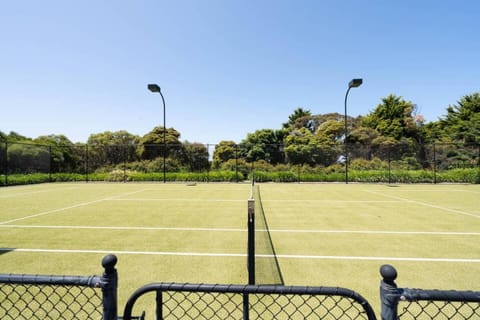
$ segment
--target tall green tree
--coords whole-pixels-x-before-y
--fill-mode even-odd
[[[289,116],[288,122],[284,123],[283,126],[284,129],[297,129],[303,127],[307,127],[311,118],[312,115],[310,111],[299,107]]]
[[[284,160],[284,155],[282,151],[283,141],[285,134],[285,130],[262,129],[264,130],[258,130],[253,133],[249,133],[246,139],[242,140],[239,146],[240,154],[249,161],[265,160],[267,163],[274,164],[282,163]]]
[[[295,165],[311,164],[315,164],[316,160],[316,151],[317,149],[314,143],[314,136],[309,130],[305,128],[294,130],[285,138],[285,152],[287,159],[288,163]]]
[[[189,168],[190,171],[201,171],[209,169],[209,154],[206,145],[199,143],[191,143],[186,140],[183,144],[183,156],[181,160],[181,163]]]
[[[232,159],[236,159],[238,156],[238,149],[236,143],[233,141],[220,141],[216,146],[213,155],[212,167],[216,169],[220,168],[222,164]]]
[[[166,130],[162,127],[156,127],[141,138],[139,144],[138,153],[141,158],[147,160],[152,160],[161,157],[165,154],[166,157],[177,158],[181,155],[183,146],[179,140],[180,136],[179,132],[173,128],[168,128]],[[165,130],[165,144],[163,138],[164,134],[164,130]],[[164,145],[166,145],[166,150],[164,150]]]
[[[106,165],[114,165],[137,160],[136,149],[140,139],[140,137],[132,134],[124,130],[114,132],[106,131],[101,133],[91,134],[88,139],[87,142],[89,150],[89,160],[91,168],[95,168]]]
[[[53,135],[41,136],[37,137],[34,141],[35,143],[49,146],[50,151],[51,167],[51,172],[75,172],[78,168],[80,166],[78,154],[75,150],[74,144],[64,135]]]
[[[400,141],[403,138],[411,138],[417,135],[416,122],[414,118],[415,105],[412,102],[403,100],[402,97],[391,94],[390,95],[382,99],[382,103],[377,106],[374,111],[363,118],[361,125],[370,128],[374,129],[384,136],[393,138]]]
[[[443,138],[448,140],[457,141],[467,144],[480,143],[480,93],[477,92],[469,95],[466,95],[459,100],[456,105],[451,105],[447,107],[447,113],[439,122],[439,127],[442,137]]]

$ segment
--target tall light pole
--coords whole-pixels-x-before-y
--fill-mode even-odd
[[[160,87],[156,84],[148,84],[148,90],[149,90],[153,93],[154,93],[158,92],[162,98],[163,106],[163,150],[163,182],[166,183],[166,114],[165,101]]]
[[[348,89],[346,92],[345,97],[344,108],[345,106],[344,120],[345,124],[344,125],[345,136],[344,137],[345,161],[345,183],[348,184],[348,149],[347,139],[348,135],[347,120],[347,100],[350,89],[358,87],[363,83],[363,79],[359,78],[357,79],[353,79],[349,82]]]

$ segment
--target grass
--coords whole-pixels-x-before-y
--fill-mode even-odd
[[[145,284],[159,281],[245,284],[248,278],[246,268],[246,237],[247,199],[251,193],[249,184],[198,184],[194,186],[166,183],[57,183],[0,188],[0,247],[16,249],[12,251],[0,251],[0,273],[13,273],[88,275],[102,273],[100,262],[105,254],[112,252],[118,256],[120,310],[133,291]],[[378,310],[379,267],[385,263],[393,264],[399,272],[397,282],[400,287],[436,289],[479,290],[480,276],[480,185],[400,185],[394,186],[366,184],[267,184],[259,184],[266,215],[285,284],[292,285],[339,286],[358,291]],[[226,254],[222,256],[198,255],[215,253]]]

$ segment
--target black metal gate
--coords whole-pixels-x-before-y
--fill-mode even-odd
[[[137,290],[128,301],[124,310],[123,319],[130,320],[133,308],[137,299],[148,293],[155,292],[156,314],[156,319],[278,319],[376,319],[373,309],[367,301],[359,294],[348,289],[333,287],[319,287],[252,285],[226,285],[194,284],[162,283],[152,283]]]

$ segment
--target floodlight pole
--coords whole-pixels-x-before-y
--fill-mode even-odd
[[[163,155],[163,182],[166,183],[166,110],[164,97],[161,91],[161,88],[156,84],[148,84],[148,89],[153,93],[158,92],[160,95],[162,99],[163,105],[163,148],[164,146]]]
[[[348,146],[347,139],[348,135],[347,118],[347,100],[350,89],[358,87],[363,83],[363,79],[359,78],[361,79],[352,79],[349,83],[348,88],[345,95],[344,108],[345,108],[344,117],[344,140],[345,162],[345,183],[348,184],[348,160],[349,162],[348,155]]]

